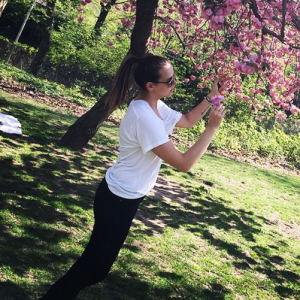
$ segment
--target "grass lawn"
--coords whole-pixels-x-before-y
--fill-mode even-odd
[[[260,300],[273,299],[300,299],[300,176],[262,169],[207,153],[190,173],[181,173],[163,164],[157,185],[148,197],[143,201],[131,231],[111,272],[105,281],[84,290],[79,295],[78,300],[93,300],[226,299]],[[60,146],[56,143],[76,118],[72,112],[51,106],[44,105],[28,98],[6,93],[0,90],[0,106],[2,113],[13,114],[22,124],[23,136],[0,134],[0,300],[25,300],[36,299],[44,293],[50,285],[63,274],[81,253],[88,240],[93,222],[92,206],[94,193],[107,168],[115,160],[117,152],[117,127],[109,121],[104,124],[84,152],[75,152]]]

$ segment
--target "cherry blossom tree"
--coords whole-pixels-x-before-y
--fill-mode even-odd
[[[158,8],[156,17],[158,21],[153,29],[153,35],[157,37],[149,40],[149,47],[163,47],[165,51],[170,51],[176,55],[185,55],[190,57],[194,64],[194,68],[191,72],[190,78],[185,79],[185,82],[199,80],[199,89],[204,87],[211,82],[211,78],[217,73],[225,73],[232,74],[232,81],[229,91],[234,91],[237,97],[246,101],[250,101],[253,108],[260,110],[267,106],[271,106],[277,110],[279,118],[285,118],[284,110],[289,110],[293,114],[300,111],[293,103],[295,92],[300,89],[300,2],[288,0],[190,0],[190,1],[164,0]],[[245,75],[251,75],[255,80],[255,84],[247,94],[243,93],[241,82]],[[171,36],[177,39],[181,44],[182,52],[178,51],[178,42],[175,49],[167,48],[161,35]],[[123,24],[127,25],[131,20],[123,20]],[[199,74],[206,76],[200,78]]]
[[[300,90],[300,2],[291,0],[164,0],[159,2],[155,1],[148,1],[148,5],[156,5],[155,9],[152,9],[154,23],[147,23],[151,28],[150,36],[143,35],[142,43],[146,42],[139,53],[140,57],[148,51],[164,53],[189,58],[193,67],[188,78],[182,79],[187,85],[192,81],[197,83],[198,88],[202,89],[208,86],[217,73],[231,74],[232,79],[227,89],[226,98],[234,97],[235,101],[248,101],[252,109],[260,111],[271,110],[281,119],[286,118],[285,110],[295,114],[299,113],[299,108],[294,105],[295,93]],[[132,0],[121,4],[115,3],[115,8],[125,14],[120,23],[132,40],[130,52],[137,47],[134,43],[142,37],[133,30],[146,25],[140,23],[140,19],[136,18],[143,8],[141,4],[148,0]],[[253,86],[249,89],[243,90],[243,82],[246,77],[252,77]],[[109,5],[110,0],[101,0],[104,4]],[[108,45],[113,46],[117,39]]]

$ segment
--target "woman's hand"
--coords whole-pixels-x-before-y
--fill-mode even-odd
[[[217,106],[213,106],[209,114],[209,120],[207,128],[211,128],[212,129],[217,130],[221,124],[222,120],[225,115],[226,111],[224,106],[221,104]]]
[[[211,92],[208,95],[209,98],[212,99],[212,97],[222,94],[223,94],[223,91],[226,90],[228,82],[230,78],[230,76],[225,74],[220,76],[214,81]]]

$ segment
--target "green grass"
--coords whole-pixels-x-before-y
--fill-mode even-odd
[[[78,300],[93,300],[226,299],[300,299],[300,207],[299,203],[300,185],[299,176],[263,169],[240,163],[208,153],[189,173],[180,173],[163,164],[157,185],[141,206],[129,236],[107,280],[84,290],[79,296]],[[117,139],[117,128],[109,122],[102,125],[97,135],[83,152],[75,152],[59,146],[56,142],[76,119],[69,111],[64,111],[0,91],[0,105],[2,112],[14,115],[22,124],[23,136],[0,134],[0,300],[25,300],[36,299],[57,279],[61,276],[81,253],[88,240],[93,223],[92,205],[94,193],[99,182],[116,157]],[[242,254],[247,250],[250,256]]]

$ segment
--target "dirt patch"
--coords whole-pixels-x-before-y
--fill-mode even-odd
[[[270,216],[269,217],[268,219],[271,225],[276,225],[280,233],[287,237],[291,237],[300,240],[300,225],[297,223],[292,221],[290,222],[286,222],[281,219],[280,218],[278,214],[274,214]]]
[[[158,199],[163,202],[169,207],[174,207],[178,206],[183,207],[190,202],[189,201],[190,194],[185,190],[183,186],[176,182],[171,180],[166,180],[163,176],[159,176],[154,188],[148,196],[150,198]],[[169,218],[159,214],[151,216],[151,218],[147,215],[147,211],[139,210],[137,214],[137,219],[134,221],[137,223],[143,224],[150,229],[149,234],[159,234],[163,232],[169,221]]]
[[[174,181],[168,180],[161,176],[159,176],[156,183],[154,188],[149,195],[149,197],[152,197],[160,199],[164,199],[165,202],[174,201],[182,205],[189,203],[188,198],[189,200],[190,194],[186,191],[185,191],[182,185]]]
[[[68,100],[67,97],[61,97],[53,98],[43,93],[37,91],[28,86],[12,81],[0,80],[0,88],[5,91],[9,93],[17,95],[23,98],[27,97],[35,100],[42,103],[54,106],[58,108],[67,109],[72,111],[76,116],[80,116],[86,112],[86,109],[74,102]]]

